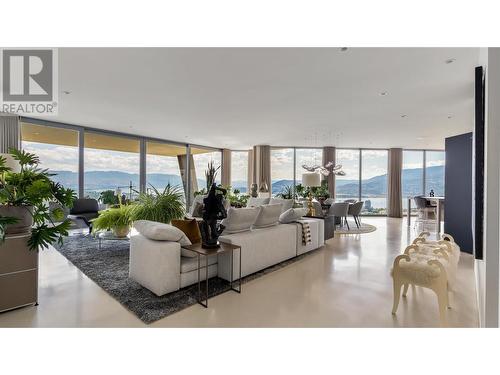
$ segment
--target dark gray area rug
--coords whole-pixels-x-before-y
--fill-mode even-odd
[[[78,234],[65,238],[63,246],[55,245],[55,248],[87,276],[144,322],[148,324],[193,305],[197,303],[197,284],[192,285],[175,292],[159,297],[136,282],[128,278],[129,262],[129,241],[102,241],[102,248],[98,250],[98,240],[88,236]],[[311,252],[283,262],[243,278],[242,284],[284,267],[301,259],[311,253]],[[230,287],[228,282],[217,277],[209,279],[209,296],[212,297],[228,291]]]

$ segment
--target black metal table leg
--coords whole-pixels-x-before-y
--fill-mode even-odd
[[[241,278],[241,260],[242,256],[241,247],[239,249],[240,253],[239,262],[239,272],[238,289],[234,288],[233,283],[233,262],[234,250],[231,251],[231,279],[230,286],[231,290],[237,292],[237,293],[241,293],[241,287],[242,283]]]
[[[200,269],[201,264],[200,263],[200,254],[198,254],[198,295],[197,302],[201,305],[206,308],[208,307],[208,280],[206,280],[207,286],[206,292],[207,291],[206,297],[206,301],[205,305],[202,301],[201,294],[201,282],[200,278],[201,274]]]

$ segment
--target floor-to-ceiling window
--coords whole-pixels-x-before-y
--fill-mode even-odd
[[[64,128],[39,125],[23,122],[21,125],[21,130],[22,148],[26,151],[36,154],[40,159],[40,167],[48,170],[55,175],[51,179],[62,184],[66,187],[75,190],[78,194],[78,187],[79,141],[78,131]]]
[[[402,204],[404,213],[408,211],[408,198],[424,194],[424,151],[418,150],[403,150],[403,157],[402,174],[401,178],[402,182],[402,197],[403,201]],[[412,205],[412,211],[415,211],[414,205]]]
[[[192,147],[191,152],[194,169],[194,171],[192,167],[191,171],[192,175],[194,172],[195,177],[191,176],[192,184],[192,193],[206,189],[207,189],[207,185],[205,173],[207,170],[209,163],[213,162],[214,168],[219,168],[217,172],[216,179],[216,183],[219,184],[221,183],[221,168],[222,154],[220,150],[216,150],[212,149],[197,147]]]
[[[270,157],[271,161],[271,187],[269,187],[273,196],[277,194],[285,192],[286,189],[293,189],[294,185],[294,148],[272,148]]]
[[[336,200],[341,201],[348,199],[353,199],[358,200],[360,191],[360,171],[359,167],[360,161],[360,149],[336,149],[336,164],[342,165],[342,169],[346,174],[343,176],[336,176],[335,180],[336,192]]]
[[[130,137],[111,135],[95,132],[86,131],[84,138],[84,168],[85,172],[84,179],[84,196],[98,199],[101,192],[107,190],[121,191],[125,198],[133,200],[137,195],[136,191],[139,191],[140,149],[140,143],[138,139]]]
[[[176,187],[186,195],[185,189],[186,187],[183,181],[183,176],[185,176],[185,170],[186,146],[170,144],[162,142],[148,141],[146,144],[146,191],[151,192],[154,188],[161,191],[168,185]]]
[[[440,197],[444,196],[444,182],[445,160],[445,151],[425,151],[425,195],[430,195],[431,190],[433,191],[435,196]]]
[[[248,165],[249,151],[231,151],[231,186],[234,190],[238,190],[242,193],[246,193],[248,189]]]
[[[364,202],[362,213],[370,215],[385,215],[387,207],[387,183],[388,161],[388,150],[361,150],[361,198]]]

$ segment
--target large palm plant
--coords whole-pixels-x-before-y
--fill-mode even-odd
[[[185,206],[183,200],[183,193],[179,187],[172,187],[169,183],[162,192],[151,185],[152,191],[151,193],[140,193],[137,204],[134,204],[131,214],[132,220],[147,220],[165,223],[169,223],[174,219],[182,219],[185,214]]]

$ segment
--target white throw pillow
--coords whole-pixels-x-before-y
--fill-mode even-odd
[[[134,227],[140,234],[149,239],[159,241],[165,241],[178,242],[182,246],[187,246],[192,244],[188,237],[179,229],[171,225],[152,221],[144,220],[139,220],[134,222]],[[194,257],[198,255],[192,251],[186,250],[181,248],[181,255],[187,257]]]
[[[290,223],[298,220],[307,214],[308,209],[306,208],[291,208],[286,211],[280,215],[279,219],[280,223],[284,224],[286,223]]]
[[[247,207],[253,208],[254,207],[259,207],[264,204],[269,204],[270,198],[268,197],[269,198],[250,197],[248,201],[247,202]]]
[[[282,213],[293,207],[294,201],[293,199],[272,198],[271,198],[269,204],[282,204]]]
[[[271,226],[275,225],[279,223],[279,218],[281,214],[282,206],[281,204],[272,204],[274,205],[268,204],[270,205],[264,205],[260,206],[260,211],[254,223],[253,228],[262,228]]]
[[[225,228],[223,234],[239,233],[240,232],[249,231],[252,225],[255,221],[260,211],[260,207],[250,208],[235,208],[231,207],[227,212],[227,218],[223,219],[221,223]]]

